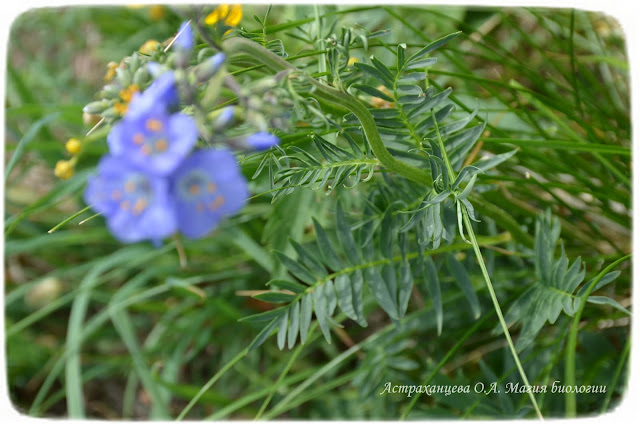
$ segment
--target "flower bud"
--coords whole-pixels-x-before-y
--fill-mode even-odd
[[[219,130],[223,129],[227,126],[234,120],[235,114],[235,107],[229,106],[215,112],[213,115],[213,130]]]
[[[196,67],[194,72],[197,78],[198,82],[204,82],[210,79],[217,73],[224,63],[226,57],[224,53],[218,53],[205,61]]]
[[[55,176],[61,179],[68,179],[72,177],[74,173],[73,165],[70,161],[66,160],[61,160],[56,163],[54,174]]]
[[[143,87],[148,80],[149,80],[150,74],[147,68],[145,67],[141,67],[134,73],[133,80],[133,85],[135,85],[139,87]]]
[[[25,295],[25,303],[31,308],[36,309],[44,307],[59,297],[63,289],[62,283],[57,277],[48,277],[30,288]]]
[[[83,122],[85,126],[91,127],[98,123],[101,118],[101,116],[97,114],[94,114],[83,112],[82,116]]]
[[[266,150],[278,144],[280,140],[277,136],[266,132],[258,132],[247,137],[247,144],[252,148],[256,150]]]
[[[101,100],[99,101],[95,101],[88,104],[83,108],[83,112],[91,114],[99,114],[109,107],[109,102],[105,100]]]
[[[71,138],[66,142],[65,146],[66,150],[72,155],[75,155],[81,151],[82,147],[82,145],[80,141],[75,138]]]

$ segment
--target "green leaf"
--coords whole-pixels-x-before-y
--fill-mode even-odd
[[[484,171],[488,170],[495,167],[503,162],[504,162],[517,153],[519,149],[516,149],[509,152],[504,153],[500,154],[484,159],[479,160],[474,163],[473,166]]]
[[[440,47],[445,44],[452,39],[458,36],[462,32],[460,31],[453,33],[436,40],[430,43],[426,46],[411,56],[407,61],[408,64],[423,57],[428,54],[432,51]]]
[[[621,311],[627,315],[631,315],[631,313],[619,303],[613,299],[609,297],[601,296],[591,296],[587,298],[587,302],[595,304],[605,305],[610,306]]]
[[[299,333],[300,319],[300,302],[296,302],[290,309],[290,320],[288,332],[288,348],[292,349],[294,346]]]
[[[377,79],[379,83],[389,88],[393,88],[393,78],[389,79],[386,75],[379,71],[376,67],[363,63],[358,62],[354,64],[355,68]]]
[[[433,304],[436,318],[437,334],[440,335],[442,330],[443,318],[443,312],[440,285],[436,267],[431,257],[427,256],[422,261],[427,289],[431,297]]]
[[[352,265],[357,265],[360,261],[360,256],[355,244],[351,229],[345,217],[341,202],[338,202],[336,210],[336,214],[338,237]]]
[[[301,343],[305,343],[309,330],[312,316],[313,306],[313,301],[312,294],[308,293],[302,297],[301,303],[300,320],[300,335]]]
[[[279,280],[277,279],[269,281],[266,285],[271,286],[275,286],[281,289],[289,290],[297,294],[304,292],[307,288],[305,286],[298,283],[286,280]]]
[[[313,218],[313,223],[316,233],[316,237],[319,249],[324,260],[325,264],[334,270],[338,270],[343,267],[342,262],[338,256],[328,236],[325,231],[315,218]]]
[[[276,327],[281,319],[280,315],[271,320],[268,325],[266,325],[254,339],[249,346],[248,349],[249,352],[254,350],[262,344],[269,337],[272,332]]]
[[[394,300],[396,297],[396,289],[395,285],[388,285],[388,282],[383,279],[379,267],[371,267],[366,270],[367,282],[378,304],[382,307],[392,320],[397,321],[399,318],[396,302]]]
[[[471,311],[475,319],[479,318],[481,314],[479,301],[468,275],[463,265],[455,259],[455,257],[451,254],[446,255],[446,261],[447,267],[453,276],[454,280],[464,294],[471,308]]]
[[[281,263],[295,276],[302,281],[310,285],[314,284],[317,280],[309,271],[307,268],[290,258],[283,253],[276,250],[274,253]]]
[[[327,343],[331,343],[330,327],[329,320],[328,308],[327,299],[325,296],[323,289],[324,285],[319,286],[315,288],[316,289],[312,292],[313,298],[313,307],[316,317],[318,323]]]
[[[257,294],[252,297],[258,300],[271,303],[289,303],[295,300],[296,296],[291,294],[276,292],[267,292],[263,293]]]
[[[370,95],[374,97],[380,98],[387,101],[392,102],[395,100],[390,96],[383,92],[375,88],[362,84],[354,84],[350,87],[353,87]]]
[[[287,331],[288,323],[289,311],[288,308],[282,316],[278,324],[277,339],[277,343],[279,350],[282,350],[285,346]]]

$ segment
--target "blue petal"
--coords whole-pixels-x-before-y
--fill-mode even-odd
[[[183,22],[178,31],[178,34],[174,44],[176,48],[184,50],[192,50],[194,43],[194,39],[193,32],[190,25],[189,21]]]
[[[279,142],[279,138],[272,134],[264,132],[260,132],[253,134],[247,138],[247,144],[251,147],[257,150],[266,150],[278,144]]]

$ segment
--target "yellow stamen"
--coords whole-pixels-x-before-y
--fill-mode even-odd
[[[131,85],[125,88],[120,91],[119,95],[122,100],[127,103],[130,102],[134,94],[139,91],[139,87],[135,84],[131,84]]]
[[[133,213],[137,215],[141,213],[147,206],[147,202],[145,199],[141,198],[136,201],[136,202],[133,209]]]
[[[214,201],[209,203],[209,209],[212,213],[213,212],[223,205],[225,201],[224,197],[221,195],[220,195],[216,197]]]
[[[353,66],[353,64],[359,62],[359,59],[355,57],[350,57],[347,64],[349,66]]]
[[[128,104],[122,102],[118,102],[113,105],[114,109],[118,114],[123,115],[125,114],[128,108]]]
[[[144,143],[145,138],[143,134],[141,133],[136,133],[133,137],[133,142],[138,145],[140,145]]]
[[[145,156],[149,156],[152,152],[152,147],[146,144],[142,146],[140,150]]]
[[[166,140],[164,139],[160,139],[156,141],[155,145],[155,149],[159,152],[163,152],[168,149],[168,144]]]
[[[122,192],[118,190],[114,190],[112,193],[112,197],[111,195],[113,201],[119,201],[121,198],[122,200]]]
[[[125,187],[125,192],[130,193],[131,193],[135,190],[136,186],[135,182],[131,181],[127,181],[125,184],[124,189]]]
[[[217,189],[217,187],[215,183],[213,182],[209,182],[207,185],[207,190],[209,194],[210,194],[214,193]]]
[[[126,200],[120,203],[120,208],[125,211],[126,211],[130,209],[131,205],[130,201]]]
[[[191,184],[189,188],[189,193],[193,195],[197,195],[200,194],[200,186],[197,184]]]
[[[149,131],[153,131],[156,132],[162,130],[163,126],[161,121],[154,119],[148,119],[146,122],[146,127]]]

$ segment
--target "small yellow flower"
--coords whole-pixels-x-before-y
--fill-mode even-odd
[[[359,62],[359,59],[355,57],[350,57],[348,61],[347,66],[353,66],[355,62],[356,63]]]
[[[81,151],[82,147],[82,146],[81,142],[77,139],[75,138],[71,138],[66,142],[65,146],[66,150],[72,155],[76,155],[77,154]]]
[[[119,65],[118,63],[114,62],[109,62],[107,65],[107,71],[105,77],[104,76],[105,81],[110,81],[116,74],[116,69]]]
[[[238,25],[242,18],[242,6],[239,4],[227,5],[229,4],[221,4],[212,12],[205,18],[205,24],[209,25],[213,25],[220,21],[224,21],[225,25],[234,27]]]
[[[128,104],[124,102],[118,102],[113,105],[115,110],[119,115],[123,115],[127,112],[128,106]]]
[[[131,100],[134,94],[138,92],[139,92],[139,86],[135,84],[131,84],[131,85],[121,90],[119,94],[120,97],[123,101],[124,102],[128,104]]]
[[[61,160],[56,163],[54,174],[55,176],[61,179],[68,179],[72,177],[74,173],[74,170],[72,162],[67,160]]]
[[[150,55],[157,49],[160,44],[158,41],[151,39],[152,40],[148,40],[140,47],[139,52],[146,55]]]
[[[166,13],[165,7],[162,5],[151,5],[149,8],[149,16],[152,20],[157,21],[161,20],[165,17]]]

